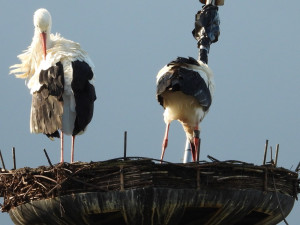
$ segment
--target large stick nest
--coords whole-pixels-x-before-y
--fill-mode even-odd
[[[11,208],[31,201],[57,197],[74,193],[87,192],[97,192],[120,191],[130,189],[149,187],[179,188],[186,189],[199,189],[203,188],[218,189],[253,189],[263,191],[273,192],[277,191],[295,198],[300,191],[299,185],[298,174],[294,172],[281,168],[275,168],[272,166],[257,166],[238,161],[210,162],[206,162],[183,164],[164,163],[159,165],[156,160],[145,158],[126,158],[126,160],[120,158],[102,162],[93,162],[87,163],[79,162],[71,164],[65,163],[56,165],[52,167],[43,166],[36,168],[23,168],[0,173],[0,197],[4,197],[4,201],[1,205],[3,213],[9,211]]]

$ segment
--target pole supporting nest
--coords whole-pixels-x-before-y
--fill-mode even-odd
[[[184,154],[183,163],[187,163],[192,162],[192,157],[190,143],[189,139],[187,137],[186,142],[186,144]]]

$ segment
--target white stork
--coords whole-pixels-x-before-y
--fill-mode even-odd
[[[30,121],[30,131],[33,133],[43,133],[52,139],[55,137],[61,138],[61,163],[64,162],[64,134],[68,135],[72,135],[71,158],[71,163],[74,162],[74,147],[75,135],[81,134],[85,131],[93,116],[94,101],[96,100],[92,69],[93,65],[87,53],[82,49],[78,43],[66,39],[57,34],[51,34],[51,29],[52,21],[50,13],[45,9],[38,9],[34,14],[34,24],[35,30],[31,45],[21,54],[18,57],[22,63],[11,66],[10,74],[15,74],[17,78],[24,78],[32,96],[32,101]]]
[[[161,161],[163,158],[168,142],[168,136],[170,123],[174,120],[178,120],[181,123],[186,134],[187,139],[191,144],[193,161],[195,161],[197,157],[197,150],[199,146],[199,139],[194,137],[194,130],[200,130],[199,124],[203,119],[209,110],[212,100],[214,89],[214,84],[213,73],[207,65],[190,57],[188,58],[178,57],[176,60],[172,61],[161,69],[158,73],[156,78],[157,87],[157,91],[156,95],[159,102],[164,108],[164,120],[166,124],[166,129],[162,147]]]

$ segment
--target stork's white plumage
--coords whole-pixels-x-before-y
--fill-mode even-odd
[[[71,162],[74,162],[74,145],[75,135],[83,133],[93,116],[94,102],[96,99],[92,69],[93,65],[87,53],[82,49],[78,43],[66,39],[57,34],[51,34],[51,29],[52,21],[50,13],[45,9],[38,9],[34,14],[34,22],[35,30],[31,45],[21,54],[18,57],[22,63],[11,66],[10,74],[14,74],[19,78],[24,78],[32,96],[32,101],[30,121],[30,131],[33,133],[45,133],[49,138],[57,137],[61,137],[61,162],[64,162],[63,151],[63,134],[72,135]],[[62,131],[60,136],[58,130]]]
[[[178,120],[182,125],[187,137],[191,144],[193,160],[195,161],[197,156],[197,150],[199,146],[199,140],[193,136],[194,130],[200,130],[199,124],[203,119],[207,113],[211,104],[214,90],[214,84],[213,73],[207,65],[190,57],[186,58],[178,57],[177,59],[169,63],[158,72],[157,77],[157,98],[159,102],[164,108],[164,120],[166,124],[166,128],[164,140],[162,146],[162,151],[161,160],[163,160],[165,150],[168,143],[168,135],[170,123],[174,120]]]

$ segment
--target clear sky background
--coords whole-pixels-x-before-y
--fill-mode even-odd
[[[143,1],[139,0],[123,1],[68,1],[64,0],[40,1],[0,1],[1,52],[0,71],[1,76],[0,89],[0,146],[8,169],[12,168],[11,148],[16,147],[17,167],[35,167],[48,164],[43,152],[45,147],[53,163],[59,162],[60,140],[51,141],[43,135],[29,134],[29,119],[32,96],[22,80],[9,75],[9,66],[19,62],[17,56],[30,45],[33,34],[33,12],[39,8],[47,8],[53,16],[52,33],[60,32],[63,37],[79,42],[90,55],[95,65],[97,101],[93,120],[86,133],[75,140],[75,161],[100,161],[123,156],[123,133],[128,130],[128,156],[160,157],[165,125],[163,119],[163,109],[156,100],[155,95],[156,90],[155,79],[157,72],[167,63],[178,56],[197,58],[198,52],[196,42],[191,33],[194,27],[194,16],[202,5],[196,0],[183,1],[165,0]],[[212,45],[208,63],[215,75],[216,91],[210,111],[201,125],[202,131],[201,160],[207,160],[207,154],[221,160],[239,160],[258,165],[262,165],[265,141],[267,138],[274,149],[280,143],[278,166],[294,170],[300,160],[300,78],[299,74],[300,32],[300,1],[259,0],[243,1],[227,1],[219,10],[221,21],[221,34],[218,42]],[[173,162],[181,162],[185,143],[185,135],[179,123],[175,121],[170,125],[169,145],[166,151],[165,160]],[[287,220],[292,225],[299,224],[300,203],[295,201],[295,205]],[[65,140],[65,159],[70,162],[70,137]],[[0,215],[0,225],[12,225],[7,213]]]

